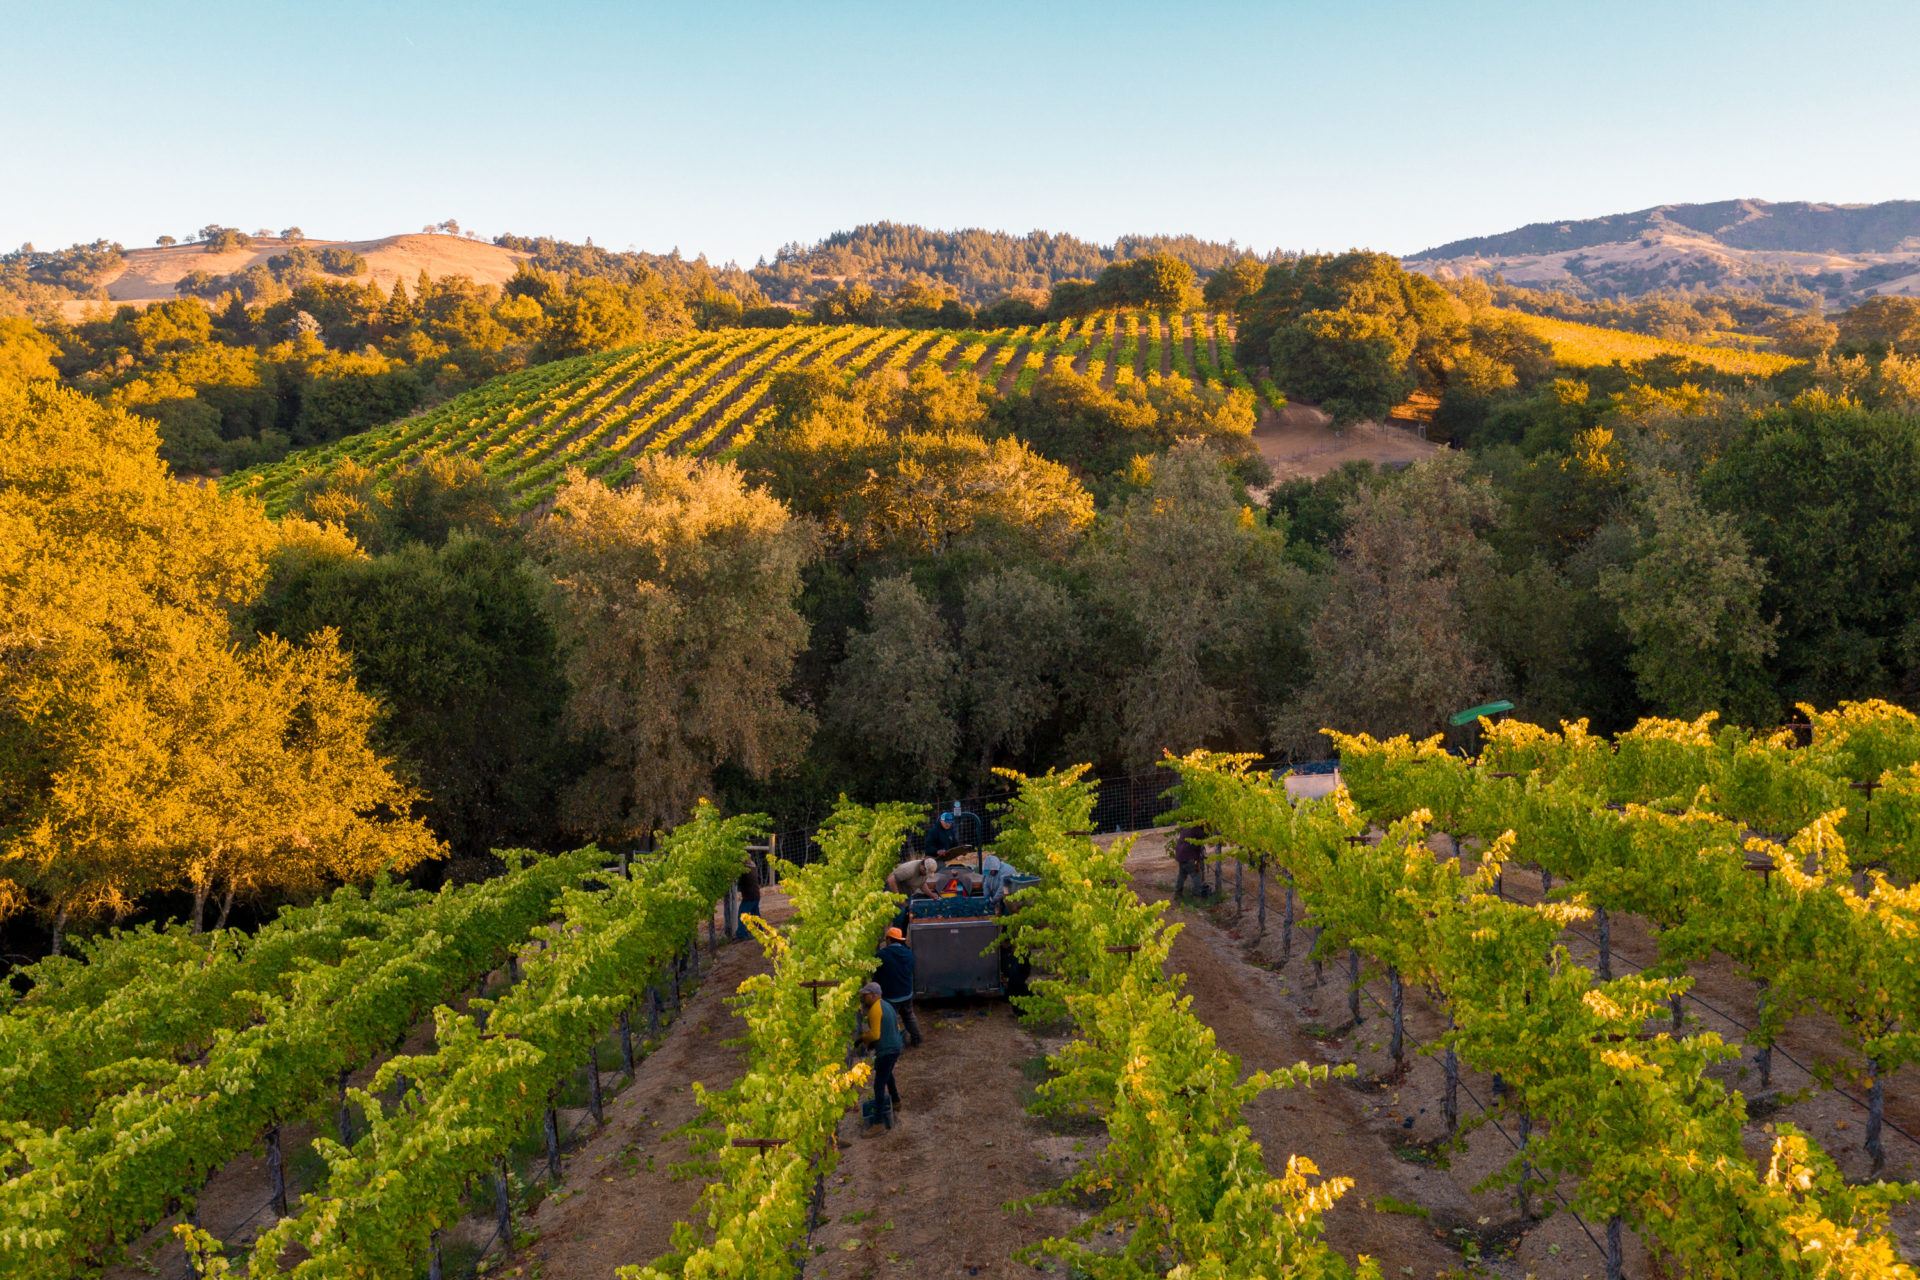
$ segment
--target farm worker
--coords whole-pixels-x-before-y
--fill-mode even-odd
[[[953,812],[942,810],[929,825],[925,839],[925,846],[928,853],[947,853],[962,843]]]
[[[862,1008],[860,1023],[860,1042],[873,1048],[876,1055],[873,1066],[875,1112],[891,1130],[894,1107],[898,1107],[900,1096],[892,1074],[904,1047],[897,1016],[891,1006],[881,998],[881,986],[876,982],[870,982],[860,989]]]
[[[745,863],[737,884],[739,899],[739,918],[736,925],[735,938],[745,940],[751,936],[744,922],[744,918],[749,915],[759,916],[761,887],[758,870],[750,858]]]
[[[1204,846],[1198,841],[1203,832],[1197,827],[1181,827],[1176,830],[1173,841],[1173,856],[1178,866],[1174,897],[1179,898],[1187,881],[1190,877],[1198,894],[1205,895],[1209,892],[1204,880]]]
[[[1010,886],[1010,881],[1015,872],[1011,866],[996,856],[988,855],[983,862],[983,892],[990,901],[997,903]]]
[[[912,895],[922,889],[929,877],[933,876],[939,869],[939,862],[931,857],[912,859],[901,863],[887,876],[886,887],[891,892]]]
[[[901,928],[892,927],[887,930],[886,941],[878,953],[878,967],[874,977],[881,989],[882,998],[893,1010],[908,1039],[909,1047],[918,1047],[923,1041],[913,1006],[915,957]]]

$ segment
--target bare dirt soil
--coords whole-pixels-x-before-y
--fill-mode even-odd
[[[1335,432],[1327,415],[1315,407],[1290,403],[1276,413],[1265,412],[1251,436],[1277,480],[1315,478],[1328,474],[1348,461],[1368,461],[1378,465],[1403,465],[1435,454],[1441,447],[1402,427],[1365,422]]]
[[[1017,348],[1004,368],[995,388],[1000,395],[1010,395],[1015,387],[1027,361],[1041,358],[1032,343],[1022,343]]]
[[[587,1277],[610,1280],[618,1266],[649,1263],[669,1249],[674,1224],[691,1217],[706,1180],[676,1177],[671,1170],[690,1156],[686,1139],[677,1132],[698,1114],[692,1082],[716,1091],[729,1087],[745,1068],[744,1025],[725,1002],[747,977],[766,970],[766,960],[756,943],[727,944],[680,1016],[668,1029],[661,1044],[637,1068],[634,1081],[605,1107],[605,1124],[564,1157],[562,1183],[524,1220],[524,1229],[537,1238],[489,1274],[504,1276]],[[769,888],[761,900],[766,919],[777,925],[791,913],[784,894]]]
[[[1167,919],[1181,927],[1170,960],[1199,1016],[1248,1072],[1304,1062],[1351,1069],[1351,1074],[1304,1090],[1271,1090],[1250,1104],[1244,1116],[1275,1173],[1295,1154],[1314,1160],[1322,1176],[1354,1180],[1324,1220],[1327,1244],[1345,1256],[1371,1255],[1387,1278],[1480,1274],[1520,1280],[1596,1280],[1604,1271],[1602,1224],[1581,1224],[1538,1184],[1524,1218],[1511,1187],[1478,1189],[1515,1157],[1515,1124],[1487,1078],[1463,1068],[1460,1108],[1469,1133],[1451,1153],[1443,1149],[1442,1067],[1429,1048],[1444,1029],[1444,1017],[1415,990],[1405,992],[1406,1056],[1397,1064],[1388,1052],[1387,983],[1379,972],[1363,970],[1356,1024],[1345,957],[1332,957],[1317,974],[1307,957],[1314,937],[1302,904],[1288,939],[1281,882],[1267,882],[1263,928],[1258,878],[1224,864],[1217,898],[1173,904]],[[923,1003],[918,1010],[926,1044],[903,1055],[896,1075],[904,1101],[894,1129],[864,1128],[853,1110],[840,1123],[841,1162],[827,1185],[824,1218],[808,1243],[812,1280],[853,1280],[1034,1275],[1020,1250],[1069,1230],[1089,1212],[1081,1203],[1027,1208],[1016,1203],[1059,1185],[1105,1141],[1099,1122],[1039,1119],[1026,1108],[1069,1029],[1024,1027],[1004,1000]],[[690,1153],[678,1130],[696,1116],[692,1081],[719,1090],[743,1070],[742,1027],[725,1002],[744,978],[766,967],[757,945],[728,943],[596,1128],[577,1110],[561,1118],[581,1135],[565,1154],[562,1177],[517,1224],[522,1244],[510,1258],[491,1257],[489,1274],[561,1280],[610,1280],[618,1266],[651,1261],[669,1248],[673,1226],[694,1212],[704,1181],[672,1172]],[[1835,1032],[1816,1018],[1799,1018],[1783,1039],[1770,1090],[1761,1091],[1750,1054],[1715,1073],[1754,1100],[1748,1152],[1763,1158],[1769,1120],[1789,1119],[1816,1137],[1853,1179],[1868,1176],[1859,1144],[1865,1113],[1783,1055],[1816,1069],[1834,1052]],[[1754,1014],[1752,985],[1723,962],[1696,967],[1688,1029],[1715,1030],[1734,1043]],[[222,1238],[248,1235],[236,1225],[265,1197],[262,1159],[248,1155],[220,1173],[201,1202],[202,1223]],[[1163,830],[1137,835],[1126,863],[1143,898],[1169,899],[1174,873]],[[1611,935],[1616,973],[1655,959],[1656,944],[1642,921],[1616,916]],[[1910,1067],[1888,1081],[1888,1121],[1920,1136],[1920,1072]],[[1887,1132],[1888,1176],[1911,1178],[1920,1170],[1920,1144]],[[1628,1232],[1625,1275],[1640,1280],[1665,1276]],[[1910,1257],[1920,1255],[1920,1208],[1896,1215],[1896,1236]],[[1538,875],[1510,868],[1505,891],[1519,902],[1538,898]],[[1576,926],[1564,939],[1577,958],[1594,962],[1590,931]],[[446,1239],[479,1244],[492,1223],[472,1218]],[[783,893],[770,888],[762,903],[773,924],[790,915]],[[165,1276],[179,1275],[178,1251],[165,1244],[151,1256]],[[609,1094],[624,1081],[603,1072]],[[115,1280],[153,1272],[126,1268]],[[409,1046],[426,1046],[424,1025]]]
[[[1513,1189],[1473,1189],[1516,1156],[1514,1118],[1499,1107],[1491,1079],[1462,1068],[1462,1121],[1481,1124],[1451,1156],[1440,1156],[1442,1078],[1438,1057],[1419,1053],[1444,1030],[1444,1018],[1415,989],[1405,991],[1406,1066],[1402,1072],[1387,1054],[1389,984],[1371,965],[1362,971],[1359,1025],[1351,1018],[1346,957],[1333,957],[1317,976],[1307,958],[1313,938],[1303,907],[1287,953],[1282,885],[1268,881],[1264,933],[1259,923],[1258,878],[1244,872],[1235,908],[1235,867],[1227,864],[1217,904],[1175,906],[1169,918],[1188,926],[1173,950],[1199,1016],[1214,1026],[1222,1048],[1241,1054],[1251,1069],[1294,1060],[1355,1064],[1358,1079],[1311,1095],[1267,1094],[1248,1109],[1248,1120],[1273,1161],[1275,1144],[1315,1158],[1323,1174],[1353,1176],[1357,1186],[1325,1217],[1329,1242],[1349,1256],[1362,1250],[1380,1258],[1388,1278],[1410,1266],[1423,1277],[1425,1261],[1394,1255],[1424,1234],[1459,1267],[1470,1263],[1495,1274],[1588,1280],[1604,1273],[1604,1224],[1580,1223],[1536,1186],[1531,1211],[1551,1216],[1522,1219]],[[1790,1121],[1818,1141],[1851,1180],[1870,1179],[1870,1161],[1860,1147],[1866,1111],[1775,1053],[1772,1089],[1762,1090],[1751,1049],[1711,1073],[1750,1098],[1745,1140],[1750,1158],[1765,1162],[1772,1122]],[[1687,1032],[1714,1031],[1736,1046],[1755,1015],[1753,986],[1723,959],[1691,968],[1695,997],[1686,1003]],[[1920,1144],[1893,1133],[1892,1124],[1920,1137],[1920,1070],[1909,1067],[1887,1080],[1886,1177],[1911,1181],[1920,1171]],[[1161,832],[1140,836],[1127,862],[1143,897],[1169,897],[1175,873]],[[1831,1065],[1838,1032],[1818,1016],[1795,1019],[1779,1048],[1817,1071]],[[1615,974],[1654,961],[1658,949],[1644,921],[1615,915],[1610,926]],[[1910,1259],[1920,1258],[1920,1207],[1895,1211],[1892,1235]],[[1592,966],[1598,953],[1591,924],[1570,929],[1562,938],[1575,958]],[[1624,1271],[1629,1278],[1664,1276],[1628,1231]],[[1518,902],[1539,900],[1538,874],[1510,869],[1504,891]],[[1263,1129],[1261,1115],[1276,1103],[1301,1107],[1278,1132]],[[1339,1117],[1332,1145],[1311,1106]],[[1837,1084],[1862,1100],[1865,1086],[1842,1071]],[[1428,1211],[1425,1218],[1405,1216],[1382,1197]]]

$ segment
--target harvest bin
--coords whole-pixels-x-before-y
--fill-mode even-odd
[[[1036,877],[1016,877],[1008,896],[995,903],[979,895],[908,901],[908,940],[915,957],[915,998],[967,996],[1000,996],[1021,989],[1021,968],[1001,941],[1001,917],[1015,908],[1010,896],[1021,887],[1038,882]]]

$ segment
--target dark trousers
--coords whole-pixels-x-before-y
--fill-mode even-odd
[[[896,1052],[876,1056],[873,1066],[874,1095],[876,1112],[891,1129],[893,1108],[899,1101],[900,1096],[893,1074],[901,1053]]]
[[[1208,893],[1205,880],[1203,859],[1195,859],[1189,862],[1179,863],[1174,896],[1179,897],[1189,879],[1193,881],[1196,893],[1201,894]]]
[[[907,1037],[909,1045],[916,1046],[921,1045],[923,1037],[917,1023],[912,997],[901,1000],[887,1000],[887,1004],[894,1010],[900,1026]]]
[[[751,915],[760,916],[760,899],[742,899],[739,906],[737,923],[734,936],[738,940],[747,940],[752,936],[744,922],[744,917]]]

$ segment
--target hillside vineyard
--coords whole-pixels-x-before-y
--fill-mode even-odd
[[[229,478],[226,488],[260,497],[276,515],[287,509],[303,480],[349,458],[383,476],[427,456],[459,454],[475,458],[528,508],[549,502],[570,467],[616,485],[632,471],[635,457],[654,452],[724,455],[744,444],[773,415],[772,377],[783,370],[826,365],[855,378],[936,366],[952,375],[972,375],[1004,392],[1029,389],[1045,368],[1070,367],[1112,386],[1150,377],[1184,377],[1199,383],[1253,389],[1232,359],[1232,327],[1224,316],[1201,313],[1112,312],[1040,326],[988,332],[833,326],[721,330],[543,365],[503,378],[431,410]],[[1259,388],[1268,404],[1279,402],[1271,386]]]

